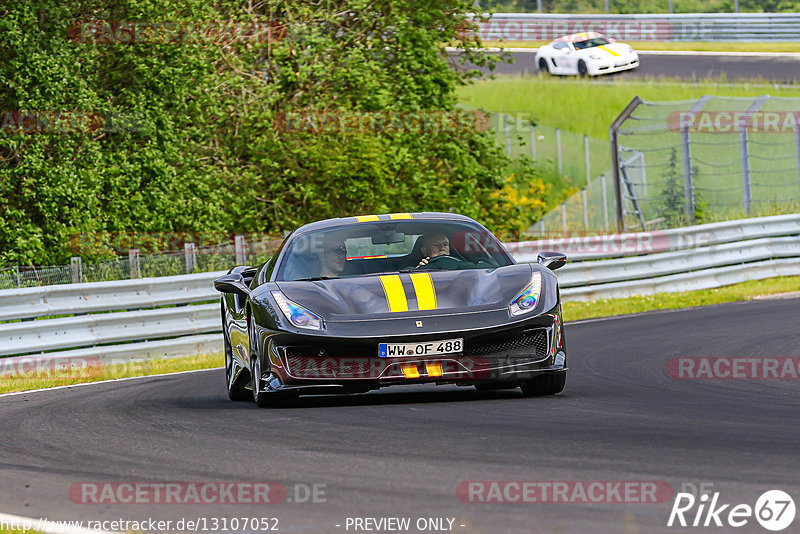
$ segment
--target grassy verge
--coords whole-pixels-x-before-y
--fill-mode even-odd
[[[623,299],[602,299],[590,302],[565,302],[563,307],[565,321],[574,321],[583,319],[624,315],[656,310],[675,309],[737,301],[750,300],[758,296],[779,294],[800,291],[800,276],[751,281],[714,289],[687,292],[637,296]],[[222,354],[209,354],[194,357],[167,359],[160,359],[109,366],[98,369],[67,370],[47,373],[32,374],[15,377],[5,377],[0,384],[0,393],[29,390],[119,378],[154,375],[190,370],[216,368],[223,364]]]
[[[712,42],[667,42],[639,41],[623,41],[635,49],[640,50],[671,51],[704,51],[727,52],[777,52],[800,53],[800,43],[794,42],[774,42],[756,43],[738,42],[734,43]],[[482,41],[485,47],[497,47],[502,46],[506,48],[537,48],[550,42],[549,41],[498,41]]]
[[[192,370],[213,368],[222,366],[224,362],[222,355],[218,353],[181,358],[165,359],[156,359],[97,367],[91,367],[34,373],[17,376],[3,377],[0,383],[0,393],[20,391],[122,378],[153,375]]]
[[[652,295],[645,295],[619,299],[601,299],[590,302],[567,302],[563,304],[564,320],[568,321],[630,314],[656,310],[676,309],[738,301],[751,300],[757,296],[770,295],[800,291],[800,276],[782,277],[746,282],[713,289],[674,293],[663,293]]]
[[[464,105],[495,112],[531,114],[537,124],[585,134],[607,142],[609,126],[636,94],[646,101],[667,101],[696,100],[704,95],[752,97],[766,94],[783,97],[800,97],[800,86],[775,85],[764,81],[732,84],[723,78],[699,80],[693,83],[684,80],[656,79],[630,79],[616,78],[584,79],[538,75],[499,76],[494,80],[481,80],[458,89],[458,98]]]

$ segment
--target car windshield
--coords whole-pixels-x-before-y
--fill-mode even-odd
[[[590,39],[573,43],[574,49],[578,50],[610,44],[610,42],[607,38],[603,37],[598,37]]]
[[[363,222],[301,233],[290,240],[278,267],[276,281],[315,280],[361,276],[408,271],[486,269],[513,264],[513,261],[498,240],[480,225],[466,221],[408,219],[399,221]]]

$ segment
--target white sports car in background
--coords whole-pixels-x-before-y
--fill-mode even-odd
[[[593,76],[636,68],[639,64],[638,54],[628,44],[618,43],[596,32],[585,32],[562,37],[546,45],[539,48],[536,54],[536,62],[540,71],[555,74]]]

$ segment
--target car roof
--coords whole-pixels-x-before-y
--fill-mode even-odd
[[[602,34],[597,32],[582,32],[563,36],[553,41],[554,43],[559,42],[567,42],[569,43],[580,42],[591,39],[601,37],[606,37]]]
[[[432,212],[416,212],[414,213],[397,213],[373,215],[363,215],[328,219],[309,223],[298,228],[294,233],[299,233],[341,226],[354,225],[364,222],[394,221],[403,220],[426,221],[424,220],[439,221],[445,220],[454,221],[466,221],[475,223],[476,221],[466,216],[454,213]]]

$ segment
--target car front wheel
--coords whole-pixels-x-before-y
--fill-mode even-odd
[[[520,386],[523,394],[526,396],[535,396],[554,395],[560,393],[564,389],[566,381],[566,372],[560,373],[544,374],[524,383]]]
[[[540,58],[538,62],[539,71],[545,73],[549,73],[549,69],[547,63],[547,62],[544,58]]]

